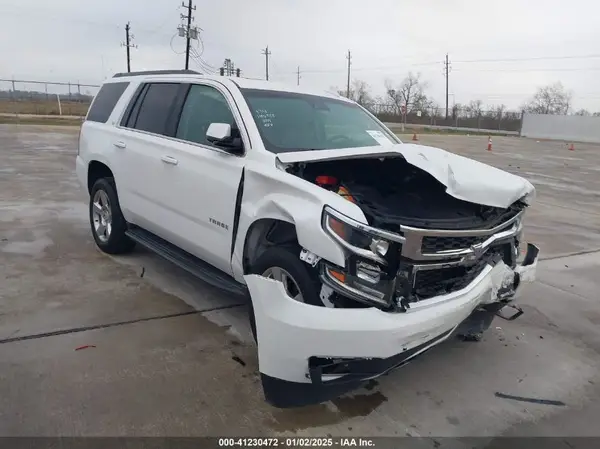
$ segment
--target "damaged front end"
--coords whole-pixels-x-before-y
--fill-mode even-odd
[[[322,226],[326,233],[346,250],[346,265],[342,267],[325,262],[321,263],[321,282],[337,294],[329,299],[341,307],[350,307],[347,299],[392,312],[404,312],[408,309],[434,304],[437,297],[467,288],[478,276],[495,265],[502,264],[514,274],[514,279],[496,292],[493,300],[506,301],[511,299],[521,277],[516,271],[520,256],[523,261],[529,248],[523,238],[523,221],[526,205],[524,201],[518,200],[506,208],[471,203],[448,195],[444,186],[426,172],[411,166],[402,158],[332,161],[304,166],[299,175],[341,195],[358,206],[365,215],[369,225],[357,221],[328,206],[323,211]],[[322,176],[323,172],[334,175]]]
[[[256,322],[260,369],[266,398],[273,406],[288,407],[325,401],[401,366],[454,334],[476,335],[489,326],[493,317],[512,302],[521,283],[534,281],[539,249],[524,240],[523,222],[526,205],[525,198],[517,199],[506,206],[477,204],[449,195],[445,186],[434,177],[397,157],[333,161],[288,166],[288,172],[321,186],[356,204],[364,214],[367,224],[352,218],[327,205],[322,210],[321,229],[344,250],[345,262],[343,266],[310,256],[317,264],[323,302],[331,307],[321,307],[300,303],[287,296],[281,283],[256,275],[244,276],[252,297]]]
[[[509,301],[513,296],[520,282],[521,273],[536,267],[526,268],[537,255],[537,248],[524,242],[522,238],[522,211],[516,214],[505,222],[491,229],[467,230],[438,230],[400,226],[401,234],[392,233],[369,227],[350,219],[330,208],[325,208],[323,216],[323,228],[347,250],[347,262],[344,268],[323,262],[321,272],[322,282],[344,297],[378,307],[391,312],[405,312],[409,309],[433,305],[438,297],[467,288],[478,276],[488,273],[496,264],[502,267],[503,278],[499,279],[490,301]],[[523,254],[522,265],[518,265],[519,254]]]

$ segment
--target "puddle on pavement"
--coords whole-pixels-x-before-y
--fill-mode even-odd
[[[387,397],[378,391],[373,393],[339,397],[327,403],[303,407],[302,408],[278,410],[272,413],[272,417],[273,421],[266,424],[273,430],[279,432],[294,431],[315,427],[337,424],[354,417],[364,417],[371,413],[383,403],[387,401]]]

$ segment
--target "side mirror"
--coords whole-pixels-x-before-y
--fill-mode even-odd
[[[208,128],[206,135],[207,141],[208,141],[214,144],[225,143],[232,140],[232,132],[231,125],[223,123],[211,123]]]
[[[234,136],[232,128],[230,124],[222,123],[211,123],[208,128],[206,135],[207,141],[232,153],[237,154],[243,153],[243,146],[238,132],[238,137]]]

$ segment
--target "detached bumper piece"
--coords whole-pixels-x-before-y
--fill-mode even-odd
[[[449,330],[418,346],[388,358],[354,358],[348,359],[313,357],[309,358],[309,376],[312,383],[305,383],[291,382],[261,374],[262,382],[266,400],[275,407],[288,408],[310,405],[327,401],[358,388],[369,380],[379,377],[410,362],[415,357],[423,354],[450,335],[454,329]]]

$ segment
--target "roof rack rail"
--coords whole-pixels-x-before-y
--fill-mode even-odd
[[[150,71],[126,72],[117,73],[112,77],[115,78],[124,77],[146,75],[155,75],[178,74],[196,74],[201,75],[201,73],[193,70],[152,70]]]

